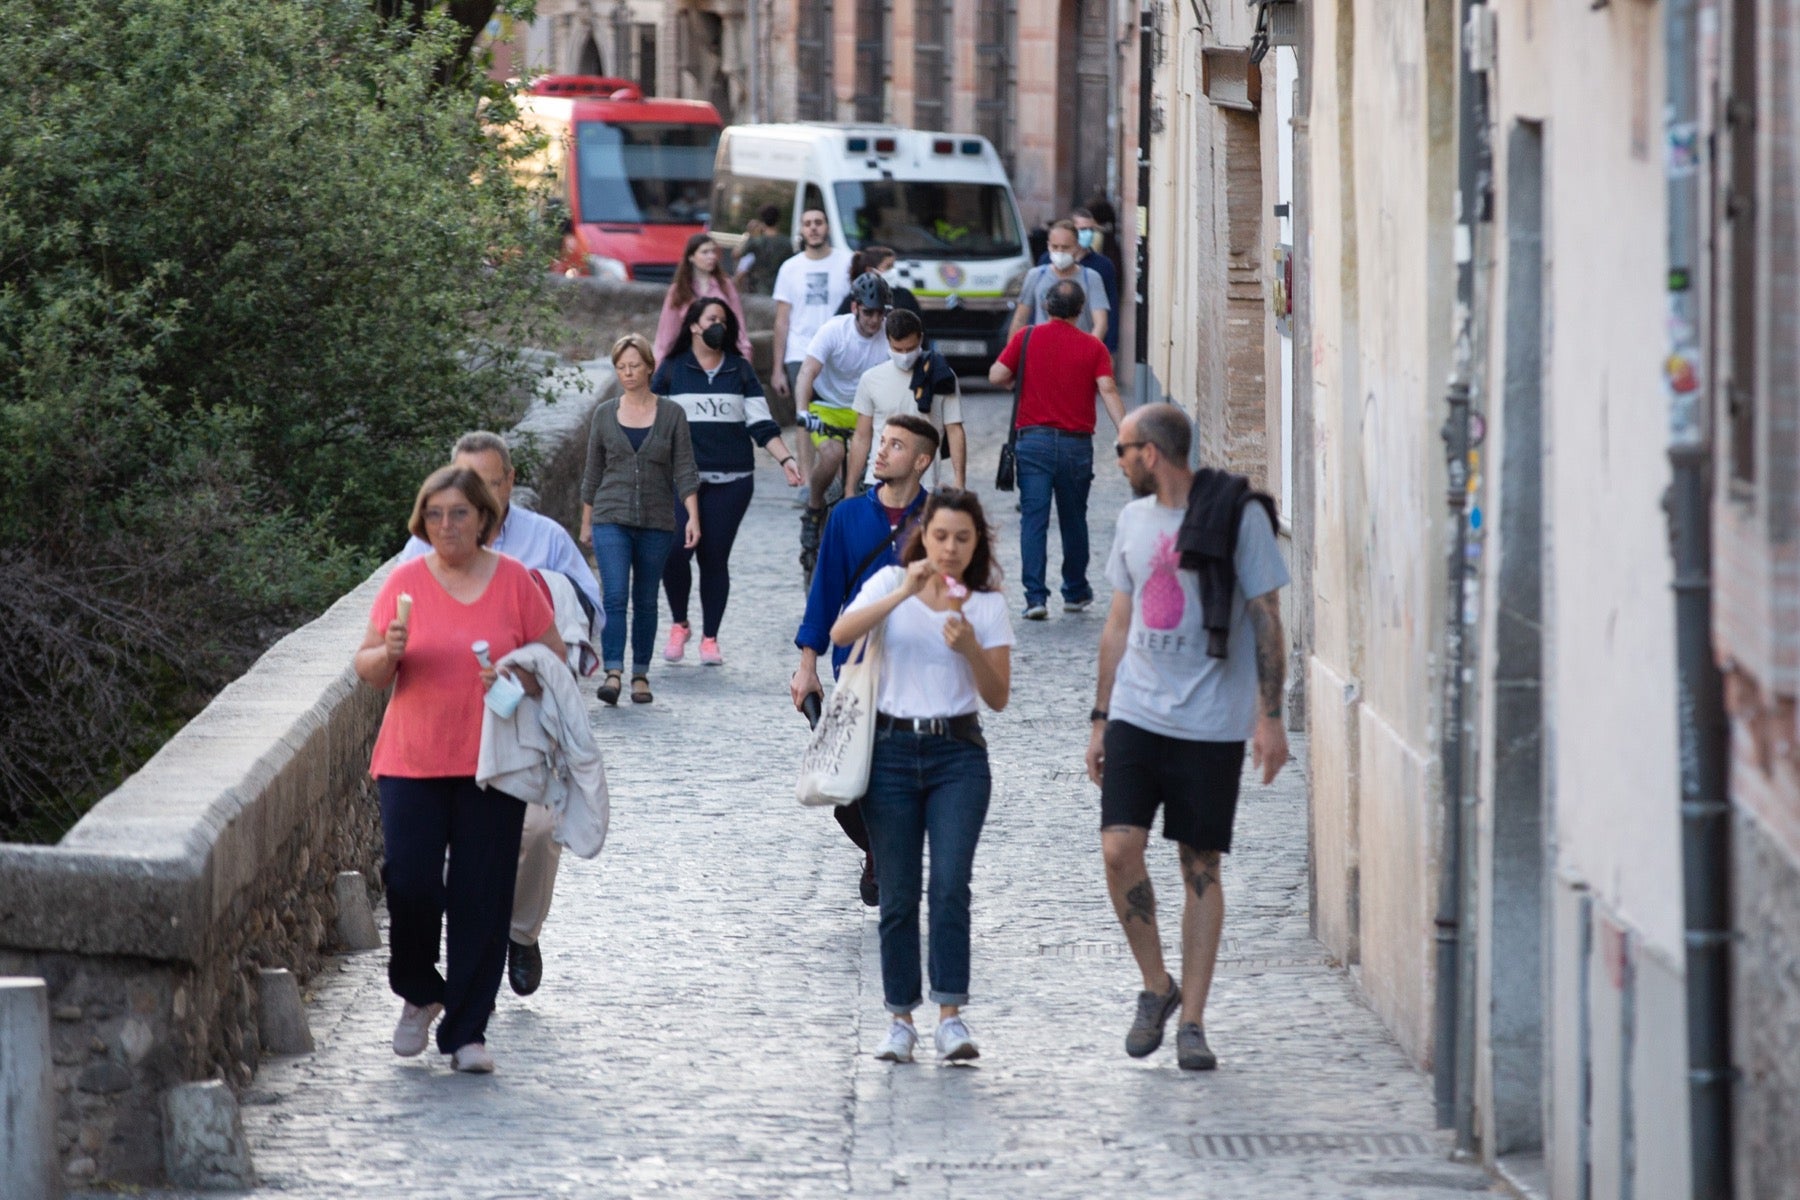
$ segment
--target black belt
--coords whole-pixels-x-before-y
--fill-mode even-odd
[[[978,714],[968,714],[939,718],[898,718],[882,713],[876,713],[876,729],[882,732],[906,732],[951,737],[983,745],[981,724]]]
[[[1032,432],[1046,432],[1058,437],[1086,440],[1092,440],[1093,432],[1077,432],[1046,425],[1035,425],[1019,429],[1021,434]]]

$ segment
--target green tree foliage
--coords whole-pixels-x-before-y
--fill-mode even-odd
[[[0,660],[0,837],[50,836],[108,789],[281,630],[318,611],[398,546],[415,488],[459,430],[507,423],[540,369],[510,348],[553,338],[543,265],[552,239],[507,171],[506,96],[461,64],[467,31],[431,9],[397,21],[349,0],[23,0],[0,23],[0,536],[0,624],[12,643]]]

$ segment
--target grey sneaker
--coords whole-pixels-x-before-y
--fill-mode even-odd
[[[1065,601],[1063,605],[1063,611],[1070,613],[1080,613],[1085,612],[1093,605],[1093,598],[1073,602]]]
[[[1214,1070],[1217,1065],[1217,1058],[1210,1049],[1201,1026],[1191,1021],[1179,1025],[1177,1037],[1178,1064],[1182,1070]]]
[[[887,1038],[875,1057],[879,1060],[900,1063],[908,1063],[913,1061],[914,1050],[918,1040],[914,1026],[909,1022],[896,1019],[891,1023]]]
[[[1045,621],[1049,615],[1047,605],[1040,603],[1027,606],[1023,613],[1024,619],[1032,621]]]
[[[1159,1048],[1163,1040],[1165,1023],[1179,1007],[1181,999],[1179,984],[1170,975],[1167,993],[1161,994],[1149,991],[1139,991],[1136,1016],[1126,1038],[1126,1053],[1135,1058],[1146,1057]]]
[[[971,1060],[979,1057],[979,1050],[968,1028],[960,1016],[951,1016],[940,1021],[935,1030],[934,1039],[941,1058],[949,1063]]]

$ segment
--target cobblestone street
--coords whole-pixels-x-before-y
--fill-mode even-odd
[[[806,726],[785,697],[802,594],[795,562],[797,511],[763,456],[758,494],[737,547],[723,669],[655,666],[656,704],[593,709],[614,796],[608,849],[592,863],[566,856],[543,942],[545,985],[527,1000],[503,988],[488,1039],[500,1067],[493,1077],[456,1076],[436,1053],[402,1061],[388,1047],[398,1001],[387,991],[384,951],[340,959],[311,989],[316,1054],[265,1062],[243,1109],[262,1190],[297,1197],[984,1197],[1432,1197],[1487,1191],[1482,1171],[1453,1163],[1433,1123],[1428,1080],[1413,1069],[1308,932],[1304,755],[1269,790],[1247,783],[1226,875],[1227,936],[1207,1023],[1220,1071],[1178,1072],[1172,1042],[1147,1060],[1128,1060],[1121,1047],[1139,982],[1106,898],[1097,839],[1097,796],[1081,769],[1103,609],[1022,623],[1012,498],[994,505],[1017,635],[1012,706],[988,722],[996,789],[976,865],[973,998],[966,1012],[983,1054],[971,1068],[942,1068],[925,1042],[917,1064],[897,1068],[871,1059],[883,1035],[875,914],[855,897],[860,858],[827,814],[795,805],[792,776]],[[973,479],[988,497],[1009,400],[993,393],[969,400]],[[1091,515],[1097,583],[1125,484],[1102,448]],[[1180,883],[1172,847],[1152,842],[1166,940],[1174,940]],[[1115,432],[1103,418],[1097,443],[1109,448]]]

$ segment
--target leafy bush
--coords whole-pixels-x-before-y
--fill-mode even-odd
[[[398,546],[415,488],[461,429],[509,423],[540,368],[510,348],[556,339],[543,272],[552,238],[506,170],[506,97],[461,64],[464,31],[445,17],[389,22],[354,0],[25,0],[0,30],[0,382],[0,617],[13,642],[0,661],[0,837],[55,837],[280,632],[322,608]]]

